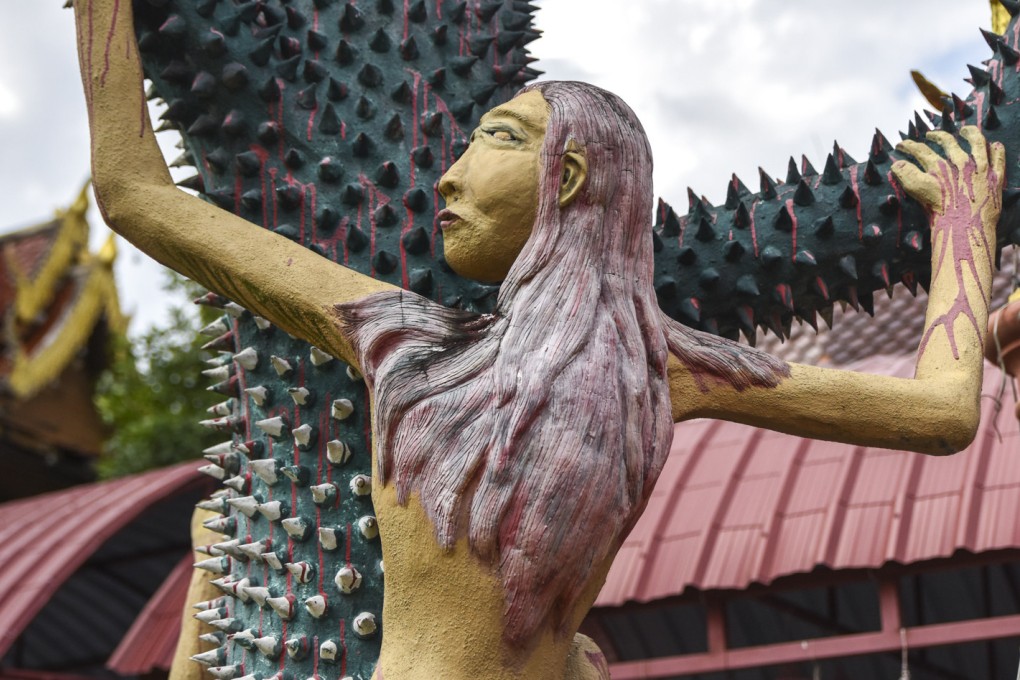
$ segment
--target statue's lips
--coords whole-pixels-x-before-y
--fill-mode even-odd
[[[438,213],[436,217],[442,230],[445,230],[461,219],[460,217],[448,209],[443,209]]]

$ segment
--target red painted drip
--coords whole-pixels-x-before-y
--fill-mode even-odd
[[[270,191],[268,192],[271,196],[272,204],[272,228],[275,228],[278,224],[278,210],[276,192],[276,182],[277,168],[271,166],[268,170],[270,177]],[[265,201],[265,193],[263,199]]]
[[[375,209],[389,203],[389,197],[384,193],[379,191],[377,186],[363,174],[359,174],[359,182],[366,191],[368,195],[368,206],[367,210],[370,227],[370,256],[375,256],[376,236],[376,228]],[[371,276],[375,275],[374,264],[371,269]],[[361,221],[359,211],[359,227]]]
[[[273,442],[272,438],[267,437],[265,441],[266,443],[266,456],[269,460],[273,458]],[[274,531],[274,522],[268,522],[268,538],[271,544]],[[273,487],[268,485],[267,490],[268,501],[274,500]],[[265,577],[268,578],[268,567],[266,567]]]
[[[316,104],[310,112],[308,122],[307,124],[306,137],[309,142],[312,138],[312,133],[315,117],[318,110],[318,104]]]
[[[442,20],[442,0],[436,0],[435,7],[436,20]]]
[[[978,91],[974,91],[975,100],[976,120],[979,127],[983,127],[984,116],[983,109],[984,109],[985,93]]]
[[[313,182],[303,186],[303,188],[310,194],[310,203],[309,207],[311,215],[312,239],[313,241],[317,239],[316,205],[317,201],[317,188],[314,182]]]
[[[407,40],[409,32],[408,16],[409,14],[409,0],[403,0],[403,40]]]
[[[854,193],[857,197],[856,216],[858,223],[858,236],[859,240],[863,240],[863,229],[862,208],[860,198],[858,175],[857,176],[859,166],[855,165],[851,169],[849,174],[852,188]]]
[[[791,260],[795,259],[797,248],[797,238],[798,220],[794,208],[794,204],[792,199],[787,199],[786,206],[792,222],[791,233]]]
[[[239,170],[235,173],[234,194],[234,212],[236,215],[240,215],[241,209],[241,194],[243,186],[242,178]]]
[[[346,526],[345,553],[345,560],[347,566],[351,566],[351,549],[352,527],[351,523],[347,523]]]
[[[900,206],[902,206],[904,199],[904,194],[898,182],[894,181],[891,171],[886,176],[892,187]],[[902,208],[897,208],[897,238],[896,242],[899,243],[902,237],[903,225],[903,212]]]
[[[113,36],[116,26],[120,3],[120,0],[114,0],[110,28],[105,42],[104,57],[104,67],[100,79],[100,85],[105,87],[106,77],[108,73],[110,64],[110,52],[112,44]]]
[[[282,653],[280,656],[278,667],[280,672],[283,673],[285,666],[285,661],[288,657],[288,654]],[[281,629],[280,640],[283,641],[287,639],[287,622],[283,621],[281,625]]]
[[[348,265],[349,251],[346,242],[346,237],[348,230],[350,227],[350,217],[344,216],[341,221],[338,231],[340,235],[338,242],[342,245],[343,253],[343,263]]]
[[[1012,44],[1009,46],[1015,49],[1020,43],[1020,23],[1015,23],[1012,29],[1013,36],[1012,37]],[[1015,66],[1015,71],[1020,72],[1020,61]]]

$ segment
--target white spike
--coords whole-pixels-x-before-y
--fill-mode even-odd
[[[238,670],[238,666],[234,665],[228,665],[230,666],[211,667],[206,669],[206,672],[213,676],[217,680],[233,680],[237,678]]]
[[[226,476],[226,471],[218,465],[212,464],[208,464],[198,468],[198,471],[219,480],[223,480]]]
[[[249,371],[253,370],[257,367],[259,358],[258,353],[253,347],[247,347],[233,356],[233,360],[244,369]]]
[[[219,597],[214,599],[200,602],[193,604],[192,608],[200,611],[204,611],[210,609],[216,609],[222,607],[226,604],[226,598],[222,597]]]
[[[235,582],[230,583],[228,587],[233,595],[234,595],[243,602],[248,602],[249,596],[247,591],[252,586],[249,578],[245,577]]]
[[[302,517],[294,517],[281,520],[281,524],[283,528],[290,537],[299,541],[304,540],[307,536],[309,529],[307,522]]]
[[[361,574],[352,565],[348,565],[341,568],[337,573],[333,581],[344,594],[349,594],[360,587],[362,580]]]
[[[223,574],[229,572],[230,568],[230,557],[215,557],[198,562],[193,565],[195,569],[200,569],[217,574]]]
[[[208,667],[212,666],[217,663],[222,663],[225,659],[225,648],[222,647],[190,656],[191,660]]]
[[[214,544],[212,547],[223,553],[242,560],[246,560],[246,556],[239,550],[240,539],[232,539],[232,540]]]
[[[318,505],[322,505],[330,503],[336,498],[338,491],[336,485],[332,483],[323,483],[325,484],[314,485],[309,487],[313,502]]]
[[[294,403],[299,406],[303,406],[308,404],[311,397],[311,393],[306,387],[294,387],[288,388],[288,392]]]
[[[222,645],[225,638],[223,634],[217,631],[212,633],[207,633],[199,635],[198,639],[205,643],[215,645]]]
[[[205,449],[202,451],[203,455],[217,455],[230,453],[232,451],[233,443],[232,441],[225,441]]]
[[[266,319],[258,315],[254,315],[253,320],[259,330],[265,331],[271,327],[271,323]]]
[[[310,360],[314,366],[320,366],[334,360],[334,357],[321,350],[313,346],[310,349]]]
[[[232,498],[227,500],[227,503],[249,518],[253,517],[259,508],[259,501],[252,496],[244,496],[242,497]]]
[[[299,583],[308,583],[314,577],[315,571],[314,566],[308,562],[303,561],[292,563],[286,563],[285,568],[296,578]]]
[[[193,618],[203,623],[209,624],[213,621],[223,618],[225,612],[225,608],[217,608],[215,609],[210,609],[199,612],[193,615]]]
[[[273,595],[268,588],[259,586],[251,586],[246,589],[247,594],[251,600],[261,607],[265,606],[267,599]]]
[[[333,662],[337,660],[339,653],[338,645],[332,640],[328,640],[320,644],[319,651],[319,658],[323,660]]]
[[[209,625],[222,631],[227,632],[235,632],[241,625],[239,621],[232,617],[214,620],[209,622]]]
[[[244,389],[244,392],[250,396],[257,406],[262,406],[266,404],[269,398],[269,393],[267,388],[262,385]]]
[[[371,477],[367,475],[357,475],[350,480],[350,488],[353,494],[360,496],[367,496],[371,494],[371,488],[372,486]]]
[[[246,310],[241,306],[236,303],[232,302],[228,302],[223,306],[223,310],[229,315],[234,318],[239,318]]]
[[[280,519],[284,511],[284,507],[281,501],[270,501],[265,503],[259,504],[257,508],[258,512],[271,521],[275,521]]]
[[[246,493],[250,485],[250,479],[246,476],[238,475],[222,481],[224,485],[240,493]]]
[[[278,465],[276,459],[262,459],[260,460],[251,461],[250,465],[253,472],[268,485],[273,485],[277,483],[278,479],[277,473]]]
[[[326,443],[327,453],[327,457],[330,463],[337,465],[342,465],[346,463],[350,460],[352,453],[350,448],[346,443],[339,440],[332,440]]]
[[[271,363],[275,371],[280,378],[284,377],[293,370],[292,366],[287,360],[272,354],[270,358]]]
[[[306,636],[302,635],[289,639],[284,643],[288,654],[292,659],[299,660],[305,657],[308,651],[308,641]]]
[[[367,612],[362,612],[355,617],[353,624],[353,628],[356,634],[362,637],[370,637],[376,632],[377,628],[374,614]]]
[[[359,530],[363,536],[365,538],[369,540],[375,539],[379,534],[377,521],[374,516],[367,515],[359,518],[358,523]]]
[[[339,421],[346,420],[353,413],[354,409],[353,403],[347,399],[337,399],[332,402],[331,414],[333,418]]]
[[[231,641],[236,644],[245,649],[251,649],[254,643],[254,636],[251,629],[245,629],[233,635]]]
[[[338,548],[338,544],[336,530],[330,527],[320,527],[318,530],[318,540],[323,549],[329,551],[335,550]]]
[[[219,367],[208,369],[201,371],[202,375],[208,378],[214,382],[222,382],[227,380],[231,377],[232,371],[230,365],[225,365]]]
[[[277,638],[270,636],[267,636],[254,639],[254,645],[263,656],[270,659],[276,659],[279,655],[281,650],[281,646]]]
[[[281,416],[274,417],[258,421],[254,424],[267,435],[278,438],[282,436],[284,429],[288,426]]]
[[[240,544],[238,548],[240,552],[250,559],[261,561],[261,556],[268,548],[268,540],[255,542],[244,544]]]
[[[212,415],[224,417],[233,414],[232,401],[228,399],[228,400],[218,403],[206,409],[206,412]]]
[[[327,606],[325,598],[321,595],[315,595],[305,600],[304,605],[307,611],[316,619],[320,618],[325,614]]]
[[[283,564],[275,551],[268,551],[261,555],[262,560],[273,569],[281,573],[284,569]]]
[[[292,434],[296,444],[299,448],[304,449],[308,448],[314,437],[314,430],[312,426],[306,423],[292,430]]]
[[[202,335],[213,338],[216,338],[231,330],[222,318],[219,318],[201,329],[198,332]]]
[[[280,597],[275,597],[267,598],[266,602],[281,619],[287,621],[293,618],[294,614],[294,597],[291,595]]]
[[[215,512],[221,514],[225,514],[229,511],[223,499],[210,499],[208,500],[201,501],[195,505],[199,509]]]
[[[362,380],[363,376],[352,366],[348,365],[346,369],[346,373],[349,379],[356,382]]]

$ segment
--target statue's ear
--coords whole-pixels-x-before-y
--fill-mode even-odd
[[[580,146],[571,140],[563,157],[563,172],[560,185],[558,202],[561,209],[570,205],[579,194],[586,180],[588,167],[586,159]]]

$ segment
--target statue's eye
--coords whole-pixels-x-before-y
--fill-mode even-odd
[[[496,129],[498,130],[490,131],[490,135],[494,138],[501,141],[516,141],[516,138],[513,133],[507,130],[503,129]]]

